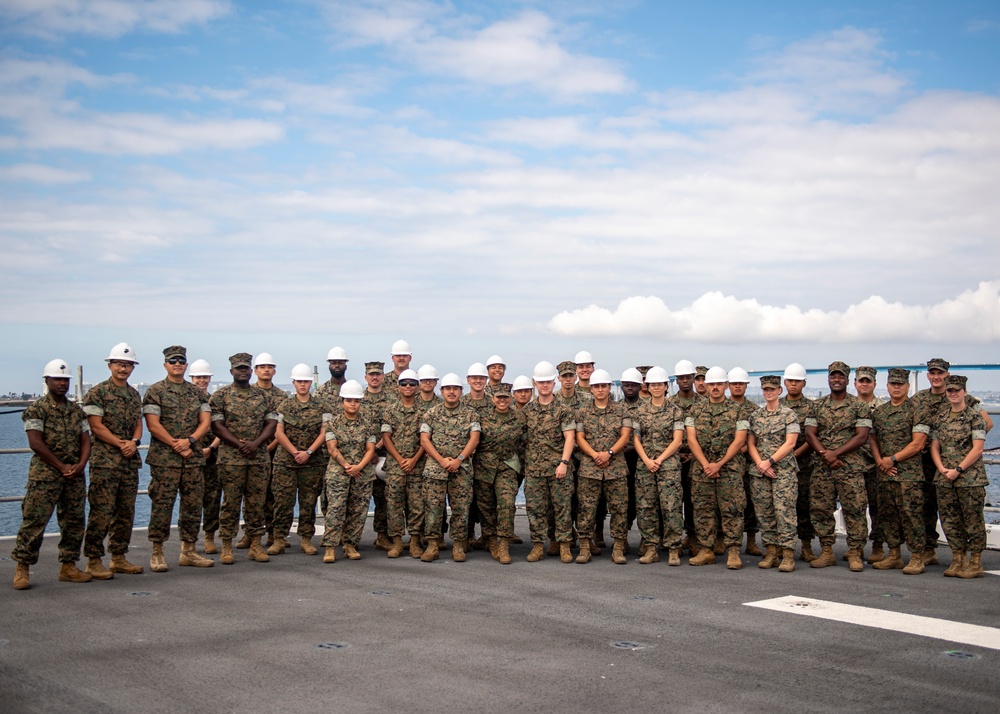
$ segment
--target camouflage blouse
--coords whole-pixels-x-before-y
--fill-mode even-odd
[[[939,412],[933,426],[931,438],[940,444],[941,460],[946,468],[956,468],[973,448],[973,440],[986,440],[986,424],[981,412],[967,407],[963,411],[955,413],[950,410]],[[954,481],[949,481],[939,471],[935,476],[935,486],[940,488],[984,487],[989,484],[982,456],[978,460]]]
[[[142,402],[137,390],[129,385],[118,387],[110,379],[96,385],[87,392],[83,400],[84,413],[89,417],[100,417],[102,423],[115,437],[125,440],[131,440],[142,417]],[[137,469],[141,467],[142,462],[138,452],[131,458],[124,457],[120,449],[94,437],[90,461],[91,467],[106,468],[114,468],[125,467],[131,469]]]

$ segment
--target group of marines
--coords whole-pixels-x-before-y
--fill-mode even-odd
[[[358,549],[372,498],[377,549],[430,562],[438,558],[450,528],[453,560],[463,562],[470,549],[485,548],[498,563],[511,564],[516,496],[523,484],[531,544],[527,562],[557,555],[563,563],[587,563],[605,549],[604,520],[609,513],[613,563],[627,563],[628,533],[637,521],[639,563],[657,563],[663,550],[671,567],[689,550],[689,565],[709,565],[725,554],[728,569],[741,569],[740,544],[765,570],[794,571],[796,541],[801,541],[800,558],[815,568],[834,566],[835,510],[839,500],[846,525],[849,570],[863,571],[866,540],[873,541],[868,563],[917,575],[936,562],[938,514],[953,554],[945,576],[981,577],[986,534],[983,510],[987,480],[982,454],[991,419],[943,358],[927,362],[930,387],[909,397],[909,371],[888,369],[888,401],[875,398],[875,368],[855,369],[855,395],[846,391],[852,368],[840,361],[828,365],[829,394],[813,401],[803,396],[807,371],[799,364],[760,378],[763,407],[745,398],[750,378],[742,368],[698,367],[684,359],[674,366],[675,393],[666,369],[652,365],[627,369],[620,377],[621,399],[612,398],[613,377],[585,351],[562,363],[539,362],[529,376],[505,381],[506,367],[499,355],[470,366],[464,378],[425,365],[413,371],[410,346],[401,339],[392,346],[392,370],[379,361],[365,362],[365,385],[347,378],[348,354],[339,346],[328,352],[330,379],[317,387],[306,363],[291,369],[291,396],[272,384],[276,368],[270,354],[237,353],[229,359],[232,383],[209,395],[212,368],[202,359],[189,364],[184,346],[163,349],[166,378],[150,386],[143,399],[128,382],[137,360],[129,344],[114,345],[107,360],[111,377],[88,391],[79,406],[66,398],[71,374],[65,360],[52,360],[43,371],[48,392],[22,415],[33,456],[15,549],[14,589],[29,588],[29,566],[36,563],[45,528],[55,508],[61,532],[59,580],[79,583],[144,571],[126,559],[133,527],[144,420],[149,432],[151,571],[168,570],[163,551],[179,493],[180,566],[211,567],[216,562],[195,551],[202,530],[204,553],[232,565],[235,549],[247,548],[249,561],[265,562],[287,550],[297,504],[299,551],[315,556],[317,502],[323,517],[323,562],[362,558]],[[905,541],[911,558],[904,566],[900,547]],[[88,566],[77,569],[82,544]],[[104,567],[105,543],[112,557]]]

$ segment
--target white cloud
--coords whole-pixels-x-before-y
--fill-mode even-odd
[[[90,176],[89,172],[68,170],[46,165],[27,163],[22,163],[9,166],[0,167],[0,181],[23,182],[45,184],[59,184],[80,182],[88,180]]]
[[[547,324],[548,329],[562,336],[587,337],[656,337],[678,342],[723,343],[814,343],[830,344],[895,342],[986,344],[1000,340],[1000,280],[980,283],[977,289],[966,291],[952,299],[928,306],[889,303],[880,296],[873,296],[842,311],[805,310],[793,305],[778,306],[762,304],[755,299],[740,299],[717,291],[704,294],[689,305],[678,309],[671,309],[658,296],[631,297],[621,301],[614,311],[594,305],[557,314]]]
[[[127,33],[140,30],[163,33],[177,33],[189,25],[203,24],[226,15],[232,10],[229,0],[5,0],[0,5],[0,15],[14,27],[28,34],[49,37],[77,34],[105,37],[118,37]]]

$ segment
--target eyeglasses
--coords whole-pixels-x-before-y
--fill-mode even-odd
[[[111,366],[118,367],[132,368],[135,366],[133,362],[119,361],[111,361],[110,364]]]
[[[187,364],[186,358],[182,357],[173,357],[166,360],[166,363],[172,365],[182,364]]]

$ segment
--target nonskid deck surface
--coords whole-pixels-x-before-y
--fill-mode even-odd
[[[633,553],[625,566],[612,564],[607,551],[588,565],[563,564],[551,556],[533,565],[524,561],[530,544],[511,546],[514,564],[503,567],[478,550],[462,565],[451,561],[449,550],[435,563],[388,558],[372,546],[373,534],[366,528],[360,562],[339,558],[333,565],[300,553],[295,535],[290,550],[266,563],[252,563],[238,550],[236,564],[203,569],[178,567],[176,531],[165,547],[170,571],[78,585],[57,582],[56,536],[47,537],[28,592],[11,590],[14,562],[0,561],[0,695],[3,712],[122,712],[251,711],[255,712],[476,711],[502,712],[735,711],[996,711],[1000,679],[1000,576],[965,581],[941,577],[951,555],[940,547],[941,563],[918,577],[890,571],[849,572],[846,563],[817,571],[800,562],[792,574],[756,568],[759,559],[743,555],[743,571],[728,571],[723,563],[701,567],[639,564]],[[902,614],[921,618],[885,618],[887,629],[862,625],[820,601]],[[147,566],[151,547],[142,530],[136,531],[129,559]],[[1000,553],[986,552],[984,568],[1000,572]],[[770,609],[758,603],[790,596],[791,607]],[[517,517],[517,532],[527,537],[527,520]],[[964,633],[962,643],[948,640],[951,629]],[[827,608],[819,617],[807,617],[812,607]],[[13,543],[4,538],[0,545],[6,555]]]

